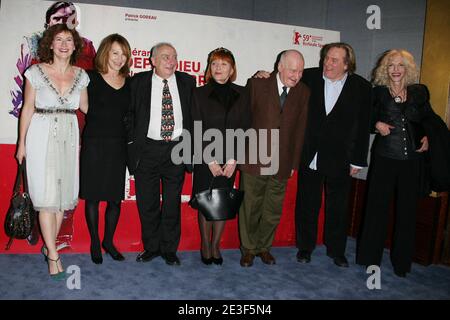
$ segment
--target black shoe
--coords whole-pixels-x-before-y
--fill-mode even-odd
[[[208,258],[205,258],[200,250],[201,259],[202,263],[206,265],[211,265],[213,261],[213,258],[212,257]]]
[[[297,257],[297,261],[301,263],[310,263],[311,261],[311,252],[304,250],[299,250],[296,256]]]
[[[113,260],[120,261],[124,261],[125,259],[125,257],[119,252],[117,250],[113,245],[110,247],[109,247],[102,243],[102,247],[105,251],[105,253],[109,254],[112,258]]]
[[[92,246],[91,244],[90,251],[91,259],[94,264],[102,264],[103,260],[101,250],[100,245],[96,246]]]
[[[223,263],[223,259],[222,257],[218,258],[212,257],[211,256],[212,262],[213,263],[217,265],[222,265]]]
[[[334,262],[337,266],[342,267],[348,268],[349,266],[349,264],[345,256],[336,256],[338,257],[334,257],[333,260]]]
[[[217,250],[219,258],[218,256],[218,258],[214,257],[214,255],[213,253],[211,259],[214,264],[218,265],[222,265],[223,261],[223,259],[221,255],[219,250]],[[214,250],[213,251],[214,253]]]
[[[169,253],[163,253],[162,256],[163,258],[166,262],[166,264],[171,265],[180,265],[180,261],[176,254],[177,253],[171,252]]]
[[[158,251],[151,251],[145,250],[138,254],[138,255],[136,259],[137,262],[148,262],[161,255],[162,254]]]

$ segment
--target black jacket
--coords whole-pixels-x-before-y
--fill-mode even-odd
[[[134,174],[139,165],[141,154],[147,135],[150,121],[151,97],[151,90],[153,70],[136,74],[131,80],[130,86],[131,92],[131,101],[130,108],[127,114],[126,123],[128,142],[128,167],[130,174]],[[183,128],[191,132],[191,104],[192,92],[196,85],[194,78],[186,73],[176,71],[175,73],[182,111],[183,121]]]
[[[395,104],[386,87],[380,86],[374,88],[374,105],[372,119],[373,130],[377,120],[391,124],[396,127],[389,136],[383,137],[377,135],[372,148],[373,152],[383,156],[399,159],[395,155],[404,152],[405,146],[411,154],[402,159],[420,158],[419,180],[421,196],[425,196],[432,190],[438,192],[450,191],[450,132],[443,121],[432,109],[429,102],[429,92],[425,85],[417,84],[408,86],[407,101],[399,106]],[[420,140],[425,134],[428,138],[429,146],[428,152],[420,154],[413,151],[420,148]],[[407,145],[405,145],[404,138],[406,138]],[[406,120],[401,121],[402,117]]]
[[[450,191],[450,132],[443,120],[438,115],[433,112],[423,121],[423,126],[429,142],[429,149],[428,154],[430,182],[430,189],[437,192],[441,192]]]
[[[349,74],[339,97],[332,111],[326,116],[324,92],[324,82],[322,69],[312,68],[304,71],[302,80],[311,90],[309,105],[308,119],[301,166],[307,168],[318,151],[317,167],[318,171],[325,175],[334,176],[349,175],[350,164],[363,167],[367,165],[367,159],[370,131],[369,127],[372,90],[370,83],[359,75]]]
[[[378,86],[373,88],[373,98],[374,102],[372,110],[371,128],[375,132],[375,124],[379,121],[386,123],[394,127],[390,130],[390,134],[386,136],[382,136],[377,134],[372,148],[372,152],[381,156],[398,160],[415,159],[421,155],[414,151],[421,147],[421,140],[425,134],[422,122],[433,112],[429,104],[427,90],[425,86],[418,84],[407,86],[407,100],[403,103],[396,103],[390,94],[389,89],[385,86]]]
[[[195,89],[193,93],[192,106],[191,113],[192,121],[201,121],[202,127],[202,132],[194,132],[193,138],[194,142],[202,141],[200,145],[193,144],[198,150],[197,155],[201,156],[206,147],[212,143],[211,141],[203,141],[203,134],[209,129],[215,129],[219,130],[224,138],[223,142],[222,157],[220,158],[213,152],[215,158],[221,165],[231,159],[238,160],[237,155],[237,141],[234,137],[234,149],[228,151],[232,153],[227,156],[227,141],[226,129],[234,129],[232,130],[240,129],[247,130],[251,124],[251,118],[249,102],[249,96],[246,88],[237,85],[233,83],[227,84],[227,101],[221,101],[216,89],[217,85],[212,80],[204,86]],[[200,138],[194,135],[201,134]]]

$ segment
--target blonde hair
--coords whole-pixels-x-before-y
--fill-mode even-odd
[[[419,72],[414,59],[413,55],[409,52],[403,49],[392,49],[383,53],[378,60],[377,65],[373,72],[372,77],[372,82],[376,85],[383,85],[388,86],[390,81],[388,73],[388,67],[393,57],[399,55],[402,59],[405,66],[406,71],[405,80],[405,86],[415,83],[417,83],[418,79]]]

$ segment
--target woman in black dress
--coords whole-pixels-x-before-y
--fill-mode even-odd
[[[202,127],[202,134],[209,129],[219,129],[223,138],[223,148],[222,159],[216,154],[212,154],[212,162],[202,158],[201,164],[194,164],[193,195],[209,188],[211,181],[215,176],[213,188],[233,187],[236,172],[237,158],[235,149],[227,154],[226,129],[247,129],[251,124],[247,93],[245,88],[232,83],[236,78],[236,68],[234,56],[230,51],[224,48],[219,48],[208,54],[208,64],[205,77],[207,85],[194,89],[192,107],[192,115],[193,121],[201,121]],[[200,212],[198,220],[201,238],[201,261],[205,264],[222,264],[223,260],[219,250],[220,242],[226,221],[207,221]],[[202,148],[202,154],[209,143],[203,141]],[[200,137],[194,137],[194,141],[202,141]]]
[[[89,72],[90,82],[88,87],[89,105],[89,111],[86,117],[86,124],[83,134],[81,153],[80,198],[85,199],[85,216],[91,238],[90,252],[92,261],[97,264],[103,263],[101,247],[114,259],[120,261],[124,260],[123,256],[118,252],[113,243],[113,236],[119,219],[121,202],[124,198],[124,189],[126,169],[126,136],[124,122],[125,115],[130,101],[130,93],[128,79],[131,51],[128,41],[123,37],[117,34],[112,34],[102,40],[95,61],[96,71]],[[98,231],[99,201],[107,201],[107,206],[105,214],[105,229],[103,241],[101,246]]]
[[[374,73],[374,82],[377,86],[373,88],[373,93],[372,125],[376,135],[372,150],[372,159],[370,168],[367,206],[366,214],[357,252],[357,263],[364,265],[380,265],[387,233],[389,204],[396,190],[397,196],[393,245],[391,249],[391,259],[395,274],[400,277],[405,277],[406,273],[410,271],[414,249],[414,240],[416,225],[417,202],[420,194],[420,163],[423,152],[428,150],[428,139],[424,132],[423,124],[433,112],[429,103],[428,89],[424,85],[416,83],[418,75],[413,56],[405,50],[389,50],[380,59]]]

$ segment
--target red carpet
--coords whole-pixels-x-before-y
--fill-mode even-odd
[[[14,158],[15,145],[0,144],[0,217],[2,225],[0,233],[0,253],[38,253],[41,243],[31,247],[26,240],[19,240],[15,239],[9,251],[4,250],[8,239],[4,233],[3,224],[11,196],[17,168],[17,164]],[[119,250],[125,252],[142,251],[140,226],[136,203],[132,201],[123,201],[122,206],[122,211],[115,238],[115,243]],[[295,227],[294,216],[296,185],[296,174],[288,181],[287,192],[284,202],[283,215],[275,236],[274,246],[295,246]],[[187,203],[182,203],[182,232],[179,250],[199,250],[200,240],[197,222],[197,212],[189,207]],[[80,201],[74,215],[74,230],[71,248],[65,249],[65,252],[89,252],[89,236],[84,217],[84,201]],[[221,248],[239,248],[239,241],[237,223],[237,218],[227,222],[221,244]],[[191,186],[191,176],[187,174],[182,194],[190,194]],[[319,218],[319,224],[318,243],[322,242],[323,211]],[[100,219],[100,235],[103,236],[104,204],[102,204]]]

